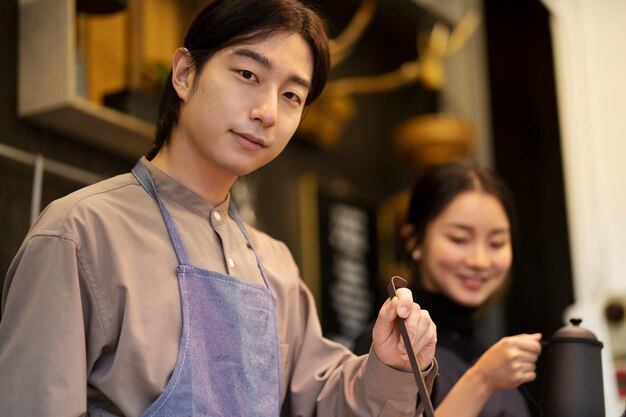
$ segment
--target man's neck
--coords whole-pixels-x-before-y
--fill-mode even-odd
[[[196,158],[183,158],[179,157],[180,153],[172,152],[171,147],[164,145],[151,162],[159,169],[203,198],[211,205],[215,207],[225,200],[231,187],[234,183],[237,177],[231,176],[226,176],[221,172],[211,168],[208,164],[204,164]]]

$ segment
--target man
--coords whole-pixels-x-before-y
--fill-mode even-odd
[[[436,338],[435,327],[428,315],[412,302],[410,291],[403,289],[381,308],[371,353],[358,358],[341,346],[323,338],[311,294],[299,278],[297,267],[285,245],[242,223],[228,193],[234,181],[271,161],[283,150],[298,126],[304,107],[321,93],[329,72],[328,43],[320,18],[295,0],[213,0],[191,24],[183,46],[175,52],[171,76],[162,98],[155,150],[137,163],[132,172],[88,187],[50,204],[27,236],[7,274],[2,302],[3,318],[0,327],[0,415],[5,416],[275,416],[414,415],[417,391],[395,321],[398,314],[406,319],[421,368],[426,371],[429,388],[436,373],[433,357]]]

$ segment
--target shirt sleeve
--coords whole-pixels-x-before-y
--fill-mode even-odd
[[[0,325],[0,416],[61,416],[68,417],[87,415],[87,378],[85,329],[88,325],[85,316],[88,310],[83,304],[89,290],[80,284],[76,245],[72,239],[54,233],[32,236],[22,247],[9,268],[5,282],[2,301],[2,318]]]
[[[322,337],[321,328],[312,295],[305,285],[301,283],[300,312],[304,324],[301,344],[298,347],[294,360],[292,377],[289,391],[292,416],[304,416],[313,415],[329,417],[336,416],[376,416],[385,417],[416,416],[417,387],[412,373],[395,370],[381,362],[371,350],[369,355],[356,356],[343,346]],[[430,391],[437,372],[437,366],[435,362],[433,367],[427,371],[426,384]]]

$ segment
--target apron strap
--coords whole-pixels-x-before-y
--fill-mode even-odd
[[[157,202],[163,217],[171,240],[173,245],[180,265],[190,265],[188,254],[186,248],[178,230],[169,212],[161,200],[159,196],[151,176],[146,167],[139,161],[138,161],[132,171],[133,174],[142,186]]]

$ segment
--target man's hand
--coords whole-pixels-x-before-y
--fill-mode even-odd
[[[400,330],[396,322],[396,317],[404,318],[408,334],[419,366],[423,370],[429,367],[433,360],[436,343],[436,327],[427,311],[421,309],[419,305],[413,302],[412,293],[408,288],[399,288],[396,293],[396,297],[387,300],[380,309],[372,334],[373,340],[373,348],[378,358],[384,363],[396,369],[407,371],[411,371],[411,367],[405,346],[402,341]]]

